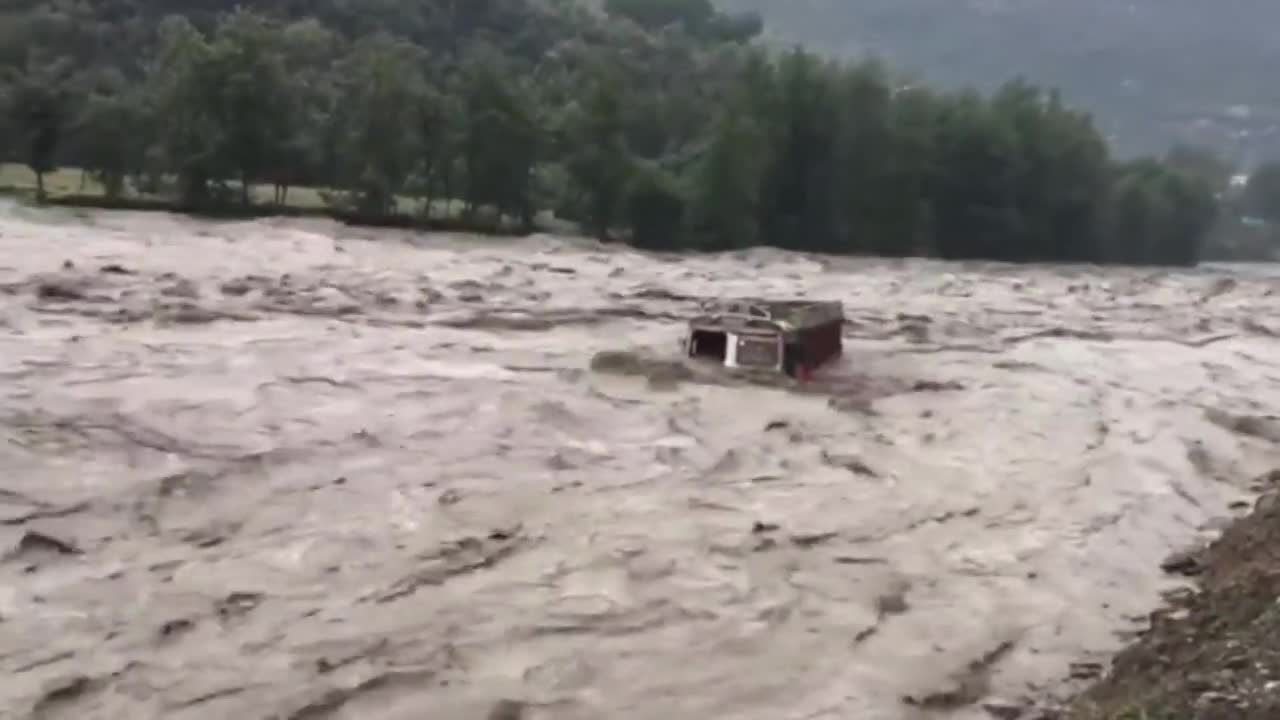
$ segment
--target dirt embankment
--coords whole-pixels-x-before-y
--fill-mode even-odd
[[[1267,490],[1249,516],[1234,523],[1217,541],[1200,550],[1174,554],[1164,564],[1165,571],[1197,579],[1199,584],[1168,594],[1169,604],[1153,614],[1151,628],[1130,647],[1118,655],[1108,676],[1074,702],[1068,720],[1273,720],[1280,717],[1280,471],[1261,478],[1259,484]]]

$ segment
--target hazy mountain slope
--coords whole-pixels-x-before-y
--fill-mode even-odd
[[[727,8],[760,10],[773,37],[851,56],[874,53],[941,83],[990,87],[1017,74],[1061,88],[1072,101],[1091,108],[1122,151],[1159,150],[1176,137],[1211,143],[1247,161],[1280,149],[1274,126],[1280,114],[1280,83],[1273,81],[1273,70],[1280,62],[1280,6],[1270,0],[1070,0],[719,0]]]

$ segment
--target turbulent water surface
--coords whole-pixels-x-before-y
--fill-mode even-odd
[[[316,222],[215,223],[154,214],[64,215],[0,206],[0,714],[44,718],[484,718],[502,699],[526,718],[699,719],[968,718],[1065,691],[1070,676],[1088,677],[1146,618],[1170,583],[1158,566],[1168,554],[1219,528],[1277,460],[1273,414],[1280,391],[1280,303],[1266,274],[955,265],[834,259],[760,251],[725,256],[657,257],[551,237],[514,241],[367,232]],[[683,317],[707,296],[838,298],[847,306],[846,357],[806,388],[776,387],[636,361],[632,376],[590,369],[600,350],[675,358]]]

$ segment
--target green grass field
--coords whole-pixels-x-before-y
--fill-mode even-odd
[[[87,196],[100,196],[104,194],[104,187],[94,180],[91,175],[75,168],[61,168],[45,175],[46,194],[52,199],[74,195]],[[7,191],[33,194],[36,189],[36,176],[27,166],[11,163],[2,163],[0,167],[0,191]],[[328,208],[319,189],[308,187],[290,187],[286,207],[307,210],[322,210]],[[432,218],[457,218],[462,212],[461,202],[440,200],[432,203]],[[252,186],[251,194],[254,204],[268,205],[275,199],[272,185],[260,185]],[[397,212],[408,214],[421,214],[422,202],[416,198],[400,197],[397,201]]]
[[[102,194],[103,190],[102,186],[77,169],[61,169],[45,175],[46,192],[52,197],[80,194]],[[35,192],[36,187],[36,176],[27,166],[10,163],[0,164],[0,189]]]
[[[45,175],[45,189],[50,200],[56,202],[59,198],[82,197],[105,197],[103,186],[78,168],[61,168]],[[491,209],[484,209],[473,218],[464,219],[464,202],[457,200],[433,200],[432,205],[431,222],[457,223],[457,226],[481,233],[495,232],[494,216]],[[27,166],[13,163],[0,163],[0,193],[15,193],[33,198],[36,190],[36,176]],[[311,213],[327,214],[333,210],[324,200],[323,189],[308,187],[290,187],[285,205],[287,209]],[[581,230],[574,224],[555,217],[554,213],[544,210],[536,215],[535,228],[543,231],[573,234]],[[397,214],[421,219],[423,215],[423,200],[401,195],[397,198],[396,209]],[[260,184],[251,187],[251,196],[255,205],[269,214],[274,200],[274,187]],[[519,232],[519,220],[504,216],[497,226],[506,231]],[[160,202],[161,206],[170,198],[140,195],[127,191],[125,196]]]

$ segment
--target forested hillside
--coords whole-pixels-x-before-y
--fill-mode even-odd
[[[1122,152],[1161,152],[1176,140],[1207,145],[1244,166],[1280,156],[1280,87],[1271,74],[1280,61],[1280,41],[1273,30],[1280,21],[1280,6],[1272,0],[1122,0],[717,0],[721,7],[762,11],[772,33],[780,42],[802,42],[814,49],[851,57],[872,53],[944,86],[993,88],[1018,73],[1057,88],[1096,113],[1100,126]]]
[[[766,244],[795,249],[961,258],[1192,263],[1215,212],[1212,191],[1201,179],[1154,160],[1115,163],[1090,116],[1024,81],[1007,84],[988,97],[907,86],[879,64],[836,64],[804,52],[768,53],[753,40],[762,31],[758,16],[718,13],[707,0],[128,0],[12,0],[0,16],[0,73],[4,97],[4,153],[41,174],[63,164],[89,170],[110,196],[170,197],[182,208],[212,208],[261,203],[250,188],[273,185],[273,203],[286,204],[292,187],[319,188],[329,204],[371,218],[409,212],[428,219],[460,204],[468,222],[498,215],[526,226],[547,209],[601,237],[624,239],[643,247],[721,249]]]

